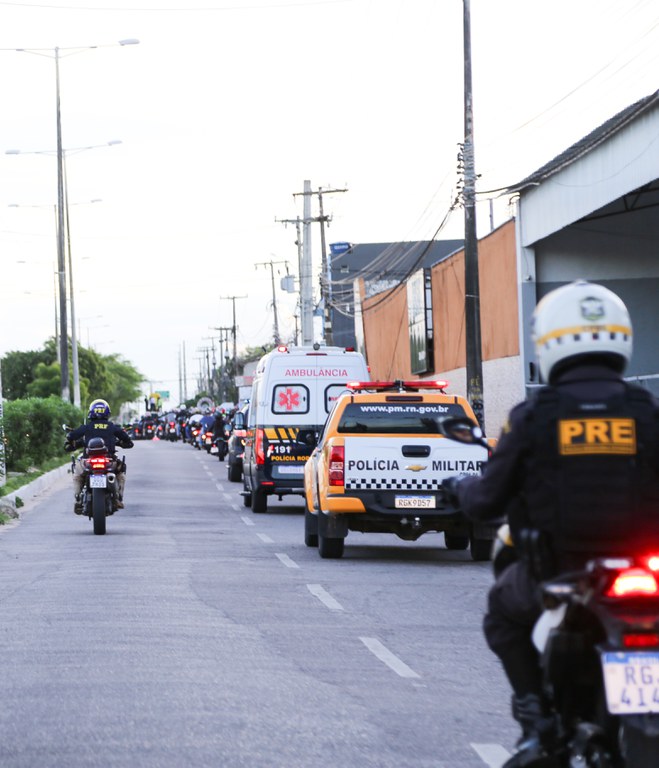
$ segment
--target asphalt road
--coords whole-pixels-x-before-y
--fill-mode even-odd
[[[489,565],[472,562],[467,552],[446,551],[441,534],[427,535],[412,544],[388,535],[350,533],[343,560],[323,560],[303,542],[302,498],[290,497],[270,503],[268,513],[258,516],[242,505],[241,485],[228,482],[225,465],[187,445],[148,441],[127,452],[126,508],[108,519],[106,536],[93,536],[91,522],[73,514],[70,476],[56,482],[51,490],[25,508],[19,525],[0,527],[0,768],[97,768],[270,767],[480,768],[500,765],[513,746],[518,731],[509,714],[509,694],[500,668],[481,637],[481,621],[491,575]]]

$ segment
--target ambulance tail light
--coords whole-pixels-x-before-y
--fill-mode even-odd
[[[333,446],[330,448],[329,463],[329,486],[344,486],[344,471],[345,461],[344,446],[340,446]]]
[[[257,465],[265,465],[265,435],[264,430],[259,428],[255,432],[255,442],[254,447],[256,462]]]

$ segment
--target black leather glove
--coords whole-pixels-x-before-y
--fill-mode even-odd
[[[131,440],[125,441],[127,442],[122,443],[121,447],[125,449],[129,449],[133,447],[134,446],[134,442]]]
[[[459,476],[453,476],[442,481],[442,487],[446,499],[452,507],[459,508],[460,504],[458,493],[458,487],[463,478]]]
[[[74,444],[71,443],[67,441],[64,445],[64,450],[68,452],[72,452],[75,448]]]

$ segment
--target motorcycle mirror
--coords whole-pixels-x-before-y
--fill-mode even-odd
[[[467,417],[448,417],[443,419],[438,420],[438,426],[441,434],[450,439],[466,444],[476,444],[484,447],[489,448],[480,426]]]
[[[64,423],[61,426],[63,430],[63,431],[67,432],[71,431],[71,427]]]

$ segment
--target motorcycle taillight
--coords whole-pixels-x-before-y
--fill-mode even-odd
[[[633,567],[619,572],[615,577],[605,593],[607,597],[619,598],[640,597],[646,596],[651,597],[655,597],[659,595],[659,587],[653,573],[641,567]]]
[[[89,465],[92,470],[101,471],[105,470],[110,463],[110,459],[105,456],[101,456],[97,457],[93,457],[88,460]]]
[[[636,648],[654,648],[659,646],[659,634],[655,633],[631,633],[622,635],[622,647],[631,649]]]

